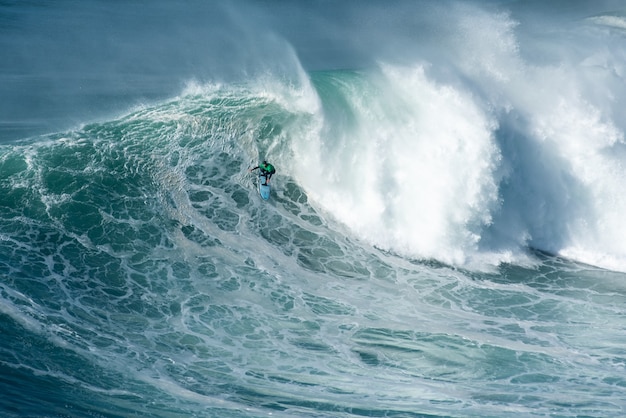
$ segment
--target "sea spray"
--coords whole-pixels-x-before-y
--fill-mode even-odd
[[[399,68],[386,66],[379,75],[340,74],[337,80],[320,79],[320,83],[333,83],[344,95],[340,100],[336,97],[320,97],[324,106],[337,106],[333,99],[349,106],[342,111],[348,115],[326,113],[327,129],[321,129],[318,138],[294,139],[298,159],[298,177],[314,199],[348,225],[360,236],[371,244],[409,256],[439,259],[446,262],[464,264],[477,250],[482,228],[491,222],[490,213],[498,203],[496,173],[500,156],[493,140],[494,120],[473,103],[470,94],[429,80],[423,67]],[[347,124],[338,118],[350,119]]]
[[[292,147],[297,160],[293,171],[312,198],[372,245],[416,258],[433,258],[454,264],[475,267],[513,259],[526,260],[528,247],[576,257],[582,261],[622,269],[626,264],[622,237],[626,225],[619,219],[625,208],[623,177],[624,141],[621,104],[623,85],[617,78],[621,52],[612,44],[599,54],[559,53],[548,62],[533,55],[533,40],[516,36],[522,28],[506,13],[488,13],[471,6],[456,9],[457,30],[448,29],[441,43],[452,47],[442,58],[409,66],[380,63],[377,70],[311,74],[322,104],[316,125],[303,135],[295,135]],[[569,44],[570,31],[565,29],[549,41],[539,37],[537,49],[556,48],[560,42]],[[585,45],[606,34],[583,31],[577,35]],[[589,60],[602,54],[602,67],[596,69]],[[456,54],[457,61],[449,62],[449,54]]]

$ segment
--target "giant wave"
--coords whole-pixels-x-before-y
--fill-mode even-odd
[[[593,7],[490,2],[429,4],[397,1],[389,5],[346,2],[333,9],[324,1],[301,5],[236,2],[212,10],[194,2],[188,11],[160,3],[147,10],[144,24],[129,25],[135,4],[119,10],[104,4],[73,9],[63,2],[50,16],[35,4],[2,6],[6,15],[30,24],[45,15],[42,25],[53,33],[60,18],[102,42],[100,25],[90,32],[89,21],[102,13],[116,18],[110,25],[132,42],[123,50],[100,43],[95,53],[79,41],[77,50],[97,60],[144,55],[152,67],[159,57],[154,39],[164,46],[188,40],[195,55],[202,51],[200,35],[220,33],[208,43],[214,55],[171,64],[185,83],[181,87],[155,69],[133,89],[125,90],[116,72],[99,77],[102,87],[89,83],[92,67],[82,62],[76,69],[85,94],[71,81],[54,79],[63,94],[55,111],[80,116],[80,125],[30,108],[30,120],[18,109],[40,93],[32,89],[11,113],[16,123],[0,124],[4,136],[0,151],[0,320],[0,389],[10,395],[0,402],[0,410],[7,416],[324,416],[621,416],[624,412],[624,228],[624,58],[621,13]],[[246,169],[266,157],[278,167],[270,202],[262,202]],[[172,38],[155,35],[173,13],[189,25]],[[196,14],[205,13],[216,27],[206,30]],[[52,61],[52,75],[65,65]],[[331,48],[325,37],[342,41]],[[184,58],[184,50],[164,54]],[[227,46],[246,45],[242,53]],[[356,31],[365,22],[372,31]]]

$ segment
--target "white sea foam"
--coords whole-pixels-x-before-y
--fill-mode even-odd
[[[453,61],[401,65],[382,64],[378,75],[361,73],[360,78],[337,82],[353,124],[336,125],[341,121],[334,114],[321,114],[320,124],[294,139],[294,173],[313,198],[358,235],[375,246],[418,258],[433,258],[456,265],[474,266],[526,258],[525,250],[528,246],[555,253],[576,255],[579,260],[626,270],[626,223],[621,215],[626,211],[625,150],[621,104],[615,97],[623,96],[623,79],[615,69],[623,67],[623,51],[613,45],[604,50],[601,69],[589,65],[588,56],[584,53],[555,55],[556,64],[536,63],[526,57],[535,45],[527,41],[521,45],[516,36],[517,24],[509,16],[462,8],[467,14],[456,16],[458,28],[443,45],[451,39],[458,43],[447,53],[455,54]],[[568,42],[569,31],[551,42]],[[581,34],[584,44],[600,41]]]

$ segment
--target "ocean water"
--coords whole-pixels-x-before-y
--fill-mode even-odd
[[[305,2],[267,1],[202,2],[0,1],[0,416],[18,417],[623,417],[626,411],[626,9],[622,2],[451,1],[319,1]],[[249,169],[265,158],[277,165],[270,201],[261,201]]]

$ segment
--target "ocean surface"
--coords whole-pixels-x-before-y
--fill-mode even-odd
[[[0,1],[0,417],[626,417],[626,5],[621,1],[181,1],[32,1]],[[260,200],[252,168],[265,158],[277,167],[270,201]]]

